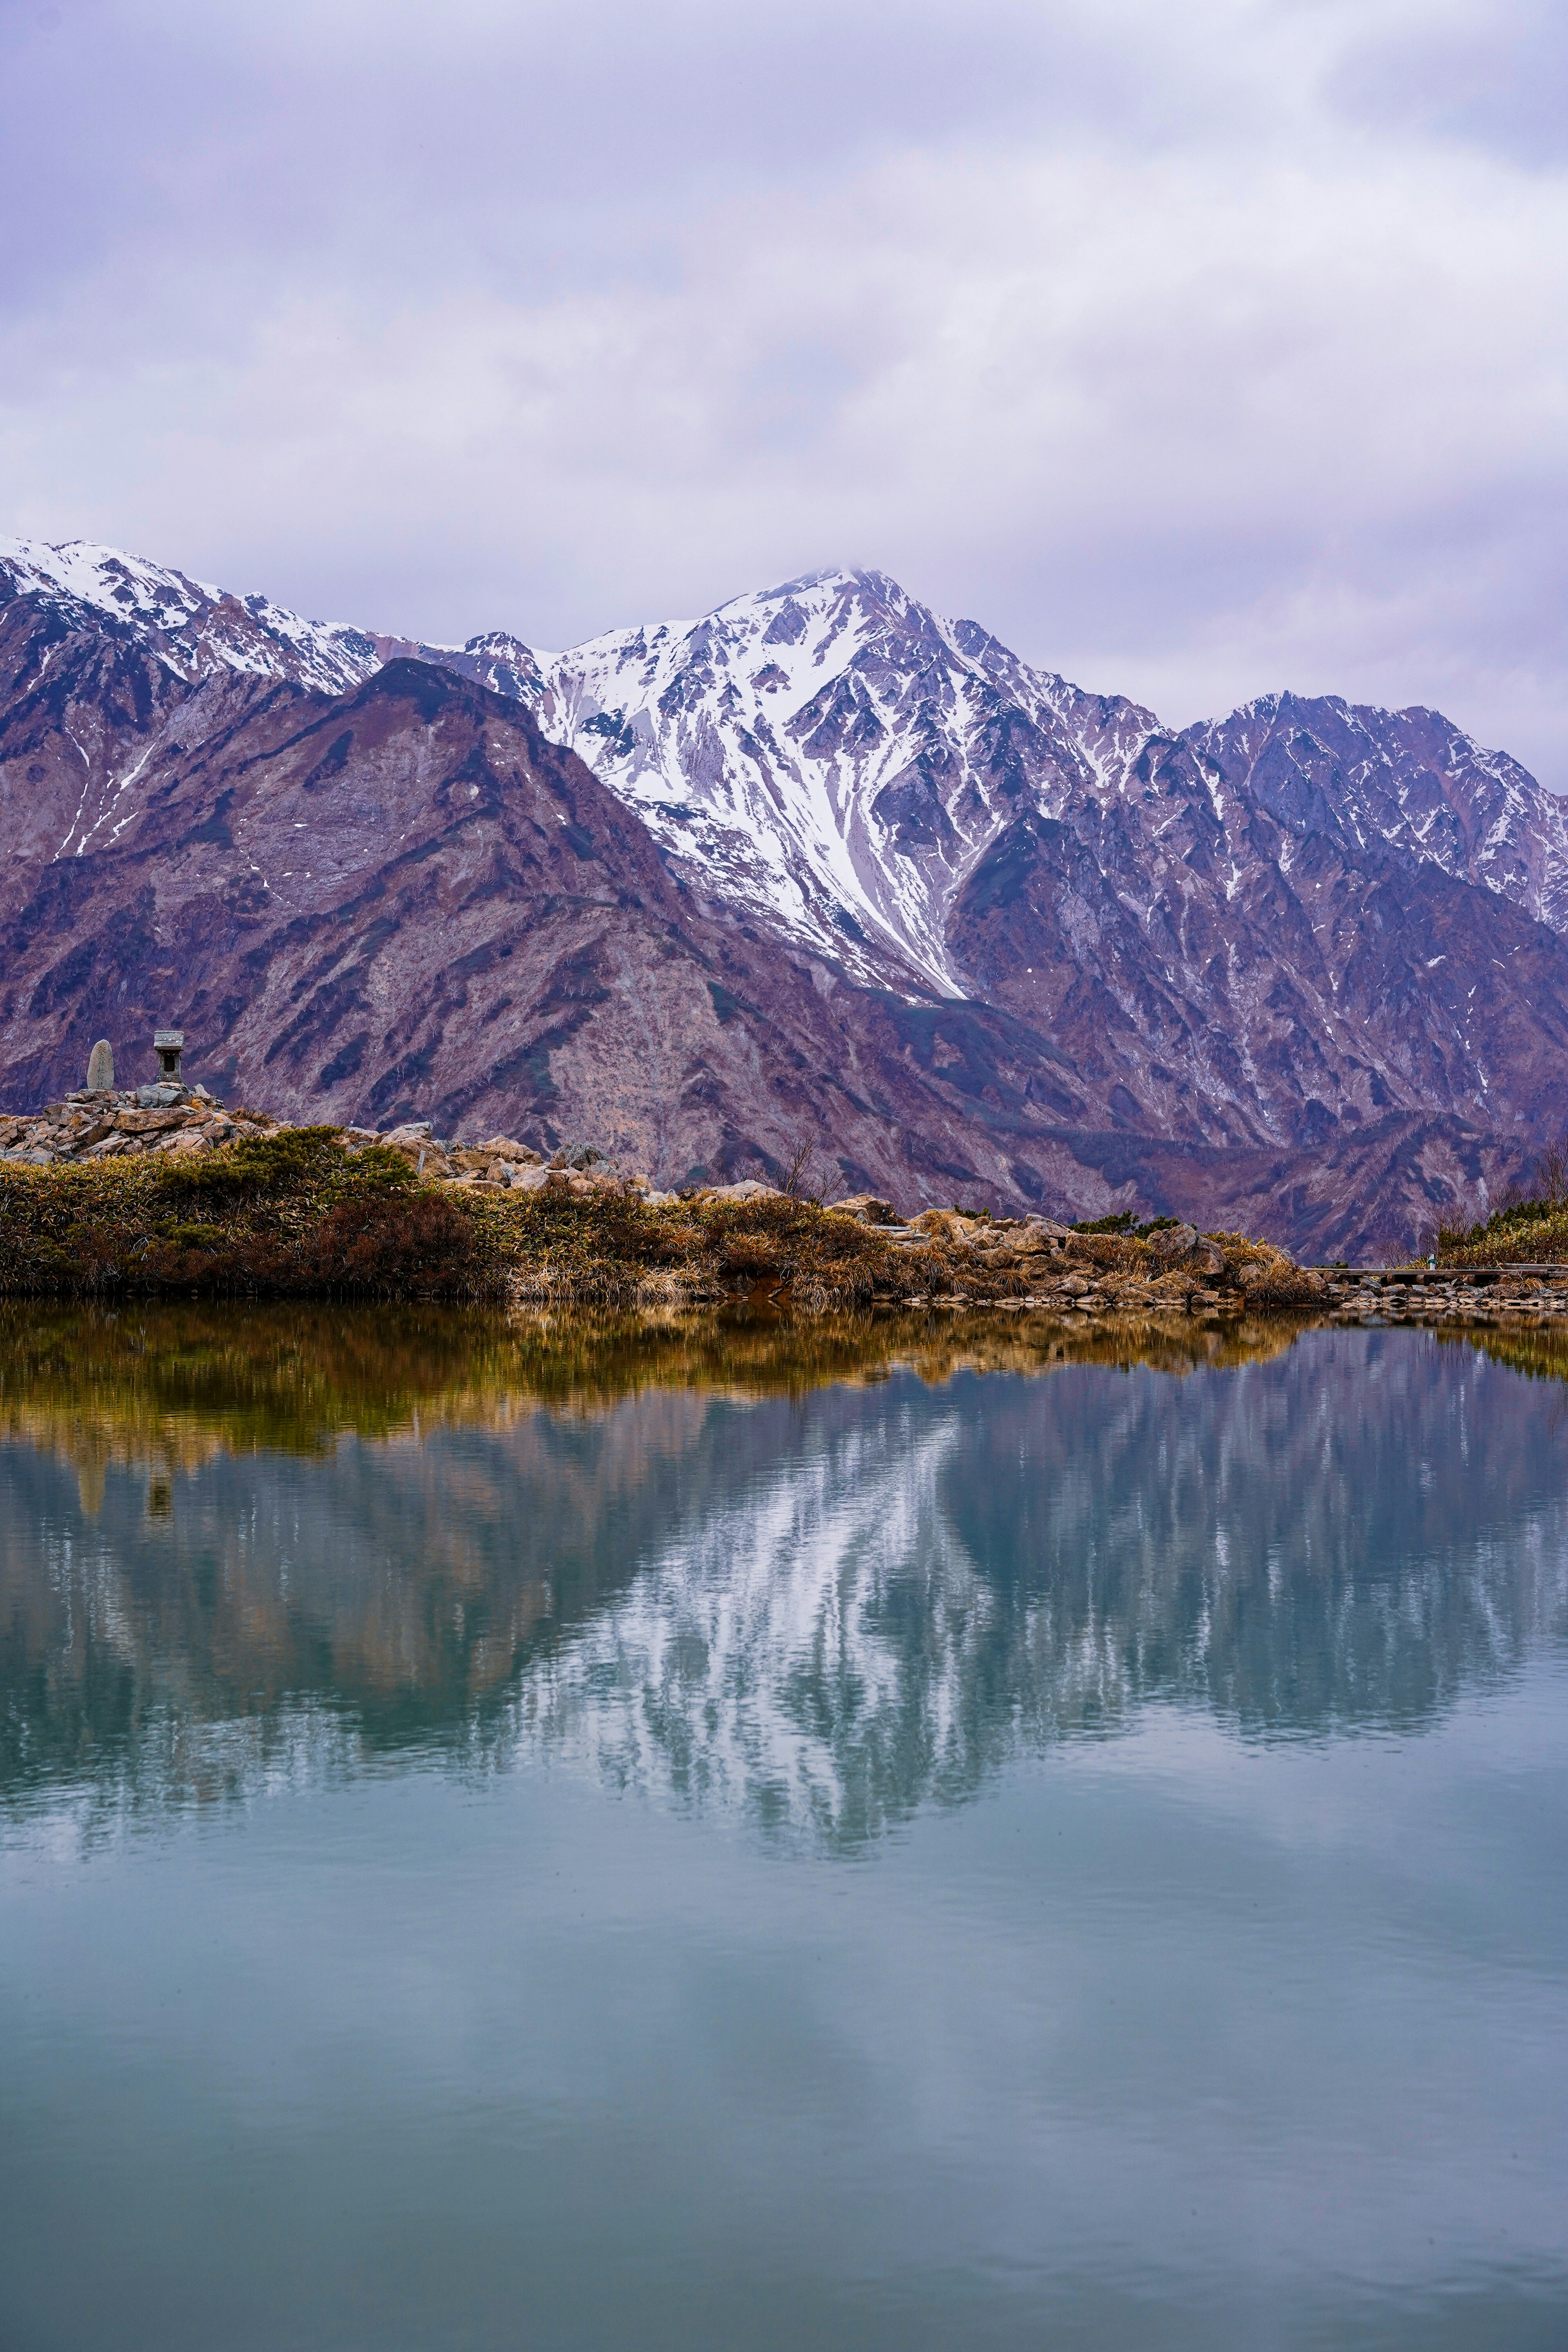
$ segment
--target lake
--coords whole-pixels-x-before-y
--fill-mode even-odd
[[[890,1322],[600,1324],[447,1313],[174,1307],[96,1314],[0,1310],[0,2343],[10,2352],[648,2347],[648,2352],[1187,2347],[1561,2347],[1568,2334],[1568,1373],[1553,1337],[1256,1324],[1222,1335]]]

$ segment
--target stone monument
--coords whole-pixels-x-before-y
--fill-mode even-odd
[[[107,1092],[114,1090],[115,1080],[112,1051],[109,1041],[100,1038],[92,1048],[87,1070],[86,1087],[89,1091]]]

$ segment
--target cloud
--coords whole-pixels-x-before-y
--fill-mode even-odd
[[[160,0],[0,11],[0,200],[15,224],[0,307],[0,528],[102,537],[322,614],[449,638],[497,625],[555,646],[627,620],[700,611],[729,593],[836,560],[880,563],[942,608],[973,613],[1028,656],[1186,719],[1274,686],[1436,705],[1566,785],[1563,523],[1568,187],[1530,85],[1552,19],[1385,0],[1198,0],[1181,12],[1132,0],[1071,5],[719,7],[350,5],[219,13]]]
[[[1487,6],[1452,6],[1390,26],[1349,48],[1330,80],[1330,96],[1349,116],[1374,127],[1395,126],[1484,150],[1524,166],[1552,167],[1568,163],[1568,124],[1561,100],[1568,67],[1568,22],[1561,9],[1524,4],[1524,0],[1487,0]]]

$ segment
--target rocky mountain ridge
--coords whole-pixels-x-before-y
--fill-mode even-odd
[[[331,694],[363,682],[384,658],[371,635],[354,629],[308,621],[259,594],[238,595],[121,551],[78,541],[58,545],[0,536],[0,581],[12,595],[32,596],[78,623],[83,607],[153,653],[187,683],[220,672],[282,678]]]
[[[698,622],[620,632],[552,656],[491,639],[488,682],[531,700],[547,734],[574,749],[641,814],[672,856],[816,944],[853,954],[857,925],[875,946],[890,946],[948,993],[973,992],[952,918],[969,877],[1026,807],[1046,820],[1067,820],[1078,803],[1135,800],[1148,771],[1188,758],[1221,832],[1221,853],[1247,854],[1247,820],[1258,810],[1288,832],[1329,831],[1360,852],[1379,845],[1494,891],[1556,929],[1568,921],[1568,828],[1561,803],[1508,756],[1486,751],[1434,711],[1359,709],[1335,698],[1275,695],[1178,733],[1125,698],[1093,695],[1020,660],[974,622],[943,620],[877,572],[827,572],[732,601]]]
[[[1557,1116],[1568,1018],[1568,836],[1552,796],[1436,716],[1275,697],[1184,733],[1022,663],[974,623],[942,621],[879,573],[827,573],[732,602],[701,622],[625,632],[552,656],[497,632],[452,649],[314,623],[102,550],[0,541],[0,1029],[12,1107],[79,1080],[85,1037],[177,1016],[211,1041],[209,1070],[281,1109],[378,1121],[430,1111],[447,1128],[571,1124],[677,1179],[772,1165],[803,1123],[830,1146],[845,1177],[925,1202],[960,1191],[1093,1212],[1128,1199],[1208,1222],[1265,1196],[1279,1236],[1300,1248],[1423,1218],[1447,1197],[1490,1198]],[[592,1087],[637,1112],[628,1129],[595,1116]],[[684,1014],[666,1031],[670,971],[685,961]]]
[[[943,933],[945,904],[1026,787],[1041,815],[1061,818],[1078,791],[1125,796],[1152,743],[1189,746],[1206,775],[1216,817],[1239,794],[1287,829],[1331,833],[1362,852],[1378,845],[1493,891],[1554,929],[1568,928],[1568,821],[1563,803],[1505,753],[1486,750],[1435,710],[1348,705],[1338,698],[1274,694],[1177,732],[1126,698],[1091,695],[1020,659],[973,620],[945,621],[877,571],[829,571],[734,599],[701,618],[623,629],[552,655],[498,629],[453,646],[306,619],[256,593],[244,598],[111,548],[0,539],[0,588],[90,609],[124,628],[188,681],[225,669],[342,693],[395,658],[426,659],[521,702],[638,811],[671,857],[772,923],[852,961],[862,920],[872,950],[904,957],[947,993],[969,992]]]

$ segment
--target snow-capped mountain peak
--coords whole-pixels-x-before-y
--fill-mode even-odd
[[[943,620],[877,571],[827,570],[735,597],[701,618],[609,634],[541,662],[538,717],[546,734],[575,750],[647,823],[670,861],[701,889],[853,969],[886,971],[889,955],[942,995],[966,992],[945,933],[951,902],[1007,816],[1024,773],[1044,805],[1071,790],[1101,788],[1146,739],[1153,720],[1127,704],[1102,704],[1019,662],[975,624]]]
[[[188,682],[224,672],[282,677],[327,694],[352,690],[386,661],[407,656],[447,667],[531,709],[546,736],[574,750],[651,830],[667,862],[710,908],[775,932],[860,979],[947,997],[982,987],[960,934],[966,905],[1019,827],[1069,822],[1095,837],[1129,919],[1144,926],[1185,889],[1194,825],[1234,890],[1258,860],[1251,827],[1260,815],[1285,835],[1328,834],[1359,856],[1374,845],[1496,892],[1556,929],[1568,929],[1568,828],[1563,805],[1506,755],[1485,751],[1436,711],[1391,712],[1280,692],[1177,734],[1128,698],[1092,694],[1021,659],[977,621],[942,618],[881,571],[835,566],[734,596],[706,614],[616,630],[554,654],[498,629],[453,647],[308,620],[258,594],[243,597],[105,546],[0,539],[0,584],[126,630]]]

